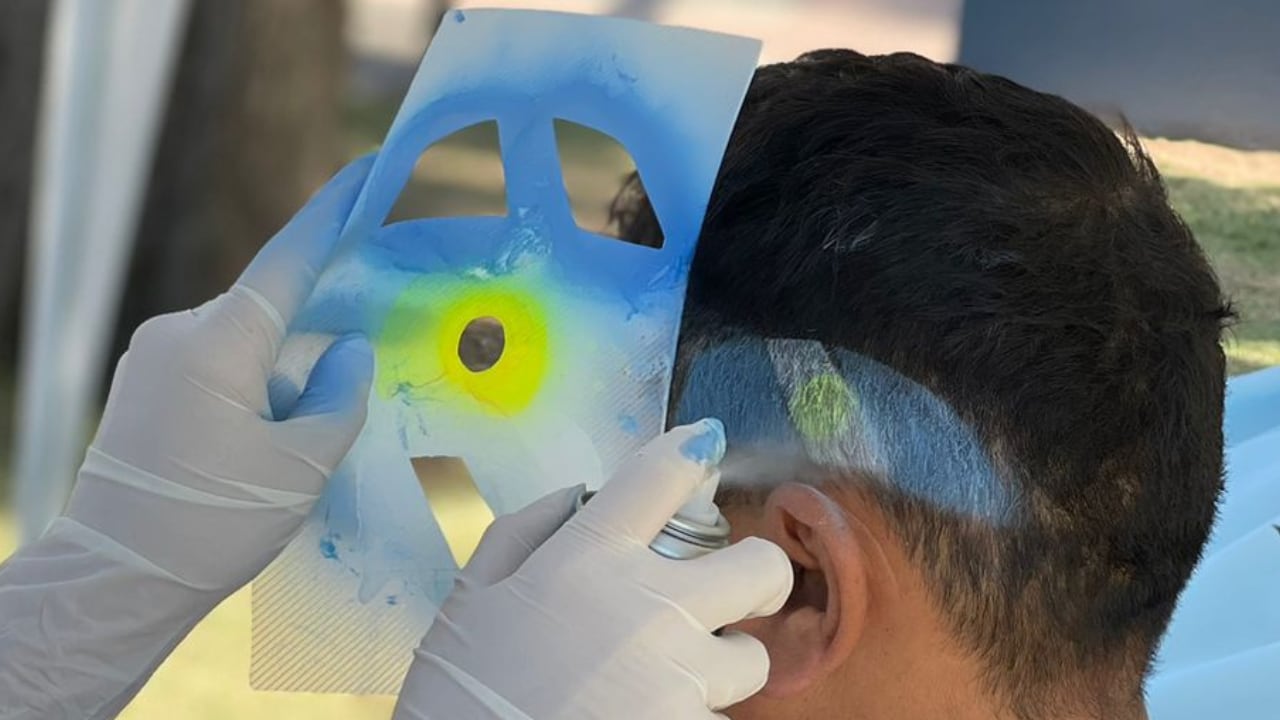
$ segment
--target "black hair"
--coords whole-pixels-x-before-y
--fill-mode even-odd
[[[830,49],[757,70],[727,149],[693,261],[674,390],[678,395],[690,360],[709,344],[731,335],[809,338],[871,358],[928,388],[970,425],[1006,481],[1017,487],[1026,521],[1008,529],[973,523],[912,497],[884,492],[877,497],[962,642],[985,662],[990,682],[1023,714],[1081,691],[1138,699],[1156,646],[1209,534],[1222,484],[1224,367],[1220,335],[1232,312],[1203,253],[1169,203],[1159,174],[1130,129],[1118,134],[1063,98],[1032,91],[1006,79],[904,53],[873,57]],[[613,217],[624,239],[653,244],[659,226],[635,176],[615,200]]]

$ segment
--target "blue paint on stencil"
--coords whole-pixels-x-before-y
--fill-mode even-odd
[[[630,415],[624,415],[619,418],[619,426],[624,432],[630,435],[638,435],[640,430],[638,422],[634,416]]]
[[[332,560],[337,560],[339,556],[336,546],[332,539],[329,536],[321,539],[319,545],[322,557]]]

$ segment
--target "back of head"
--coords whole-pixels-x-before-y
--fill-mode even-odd
[[[1157,172],[1129,133],[1123,139],[1078,107],[1003,79],[905,54],[869,58],[849,51],[824,51],[758,70],[727,151],[692,269],[675,391],[679,395],[691,360],[733,337],[804,338],[878,362],[931,391],[970,428],[1019,505],[1019,522],[1001,528],[973,522],[914,494],[880,492],[877,501],[924,574],[956,637],[983,661],[992,687],[1024,704],[1060,695],[1062,678],[1105,677],[1111,692],[1138,693],[1156,644],[1206,540],[1221,487],[1224,362],[1218,339],[1229,310],[1201,250],[1169,204]],[[614,206],[624,238],[646,243],[656,235],[656,222],[634,179]]]

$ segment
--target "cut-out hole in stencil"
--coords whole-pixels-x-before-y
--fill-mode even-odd
[[[505,346],[505,331],[501,322],[496,318],[486,316],[477,318],[469,322],[463,331],[459,340],[458,353],[462,364],[469,370],[476,373],[483,372],[493,367],[501,359]]]
[[[662,247],[661,231],[647,232],[643,238],[622,237],[616,224],[610,222],[610,208],[629,177],[636,171],[636,164],[626,149],[614,138],[593,128],[562,119],[555,119],[554,126],[563,179],[576,224],[584,230],[606,236],[652,247]]]
[[[446,217],[505,216],[507,212],[505,182],[496,121],[485,121],[467,127],[451,134],[428,147],[418,159],[411,177],[388,216],[387,223],[412,219]]]
[[[465,462],[459,457],[423,457],[411,459],[411,464],[430,508],[458,567],[464,567],[473,554],[485,531],[494,519],[494,513],[480,493]]]

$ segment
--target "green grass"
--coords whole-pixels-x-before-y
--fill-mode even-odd
[[[1157,164],[1165,157],[1170,167],[1165,170],[1170,199],[1196,235],[1240,316],[1240,322],[1229,332],[1224,344],[1230,374],[1245,373],[1272,365],[1280,365],[1280,159],[1275,159],[1275,174],[1263,174],[1259,177],[1243,177],[1227,168],[1200,167],[1189,169],[1178,163],[1179,151],[1193,152],[1199,143],[1152,142]]]
[[[1280,186],[1248,188],[1226,187],[1203,179],[1174,176],[1167,179],[1171,199],[1211,259],[1226,291],[1232,298],[1242,320],[1231,331],[1225,344],[1231,372],[1236,374],[1280,363]]]
[[[1196,143],[1176,143],[1156,140],[1148,146],[1166,176],[1173,202],[1195,232],[1243,317],[1225,344],[1233,374],[1280,363],[1280,153],[1243,153]],[[357,720],[390,717],[392,699],[254,692],[248,686],[250,607],[247,590],[228,599],[200,624],[162,667],[122,717],[131,720],[179,718],[296,718]],[[461,133],[444,142],[438,169],[420,166],[397,206],[400,213],[427,215],[487,208],[502,202],[500,166],[495,165],[493,134],[480,130]],[[586,208],[582,225],[593,228],[602,222],[604,209],[626,167],[624,156],[592,134],[571,130],[561,136],[567,174]],[[372,150],[390,123],[393,106],[351,108],[349,150],[352,155]],[[0,510],[0,557],[6,557],[13,546],[13,525],[5,511]],[[0,466],[7,467],[7,459],[0,444]],[[0,381],[0,396],[9,389]]]

